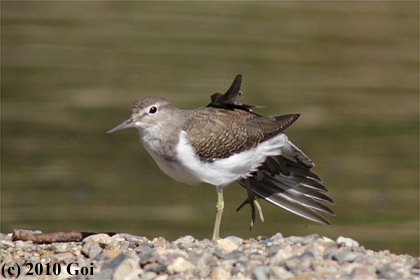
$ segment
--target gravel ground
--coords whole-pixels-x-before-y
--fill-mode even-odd
[[[183,279],[351,279],[419,279],[419,259],[408,255],[395,255],[386,250],[378,252],[366,249],[350,238],[340,237],[335,241],[326,237],[320,237],[315,234],[302,237],[296,236],[284,237],[279,233],[271,237],[260,237],[256,239],[244,239],[232,236],[213,242],[207,239],[198,240],[191,236],[184,236],[170,243],[161,236],[150,240],[144,237],[123,233],[110,236],[106,234],[97,234],[89,236],[78,242],[60,242],[48,244],[37,244],[32,241],[13,240],[11,234],[0,234],[2,278],[11,279],[95,279],[154,279],[158,280]]]

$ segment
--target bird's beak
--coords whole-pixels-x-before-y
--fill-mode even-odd
[[[106,131],[105,134],[110,134],[117,131],[128,128],[136,126],[135,125],[135,123],[133,119],[131,118],[114,127]]]

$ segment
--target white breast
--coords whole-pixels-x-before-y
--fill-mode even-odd
[[[161,170],[170,177],[176,181],[185,183],[190,185],[194,185],[203,181],[192,174],[190,170],[186,167],[176,158],[173,160],[169,160],[158,153],[157,151],[160,151],[164,149],[164,144],[161,139],[165,137],[160,134],[161,130],[157,129],[154,127],[142,130],[138,130],[140,138],[145,148],[155,161]]]
[[[175,180],[179,182],[185,183],[191,185],[195,185],[203,181],[194,175],[189,168],[185,167],[181,162],[177,161],[168,161],[164,159],[155,153],[148,150],[149,153],[153,158],[161,170],[170,177]]]

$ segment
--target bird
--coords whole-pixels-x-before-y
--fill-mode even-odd
[[[322,183],[322,179],[311,170],[314,166],[313,161],[288,139],[284,131],[299,118],[301,114],[287,114],[275,116],[264,116],[252,111],[260,106],[243,104],[237,102],[241,94],[242,75],[238,74],[225,94],[217,92],[211,96],[211,101],[207,106],[195,109],[181,110],[164,98],[156,96],[149,96],[135,101],[132,106],[132,117],[105,132],[107,135],[126,128],[136,128],[143,145],[162,171],[174,180],[191,185],[205,183],[215,186],[217,193],[216,216],[212,240],[220,240],[220,226],[224,208],[223,189],[231,183],[236,182],[247,190],[247,199],[237,208],[237,212],[248,203],[251,209],[251,219],[250,230],[254,226],[256,209],[261,220],[264,224],[262,209],[257,199],[263,199],[285,210],[312,221],[325,225],[331,225],[320,213],[336,215],[327,205],[335,204],[333,200],[327,196],[328,190]]]

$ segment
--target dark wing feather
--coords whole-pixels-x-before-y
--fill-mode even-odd
[[[229,110],[240,109],[248,112],[252,112],[251,108],[255,108],[259,106],[253,105],[242,104],[236,102],[242,94],[240,91],[242,80],[242,75],[238,74],[235,78],[232,84],[225,94],[217,93],[211,95],[211,103],[206,106],[208,107],[219,108]]]
[[[317,211],[331,215],[335,213],[328,207],[322,203],[334,204],[333,200],[325,194],[329,192],[326,187],[322,185],[322,181],[316,174],[311,171],[313,165],[312,161],[295,146],[290,141],[288,146],[282,149],[282,155],[274,157],[268,157],[264,163],[259,168],[251,177],[238,181],[238,183],[246,188],[246,180],[249,180],[249,184],[254,194],[281,208],[307,219],[326,225],[331,225],[328,221],[315,211]]]

